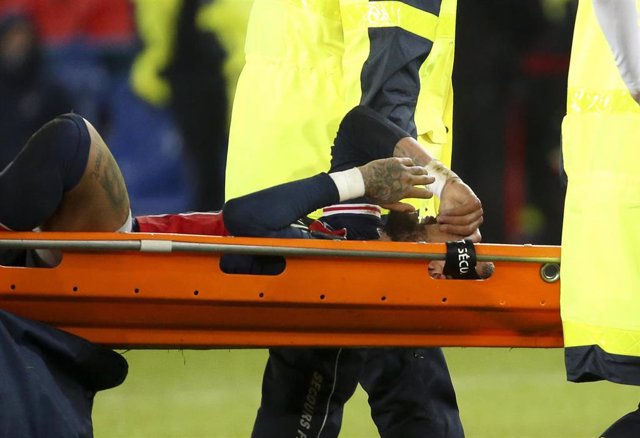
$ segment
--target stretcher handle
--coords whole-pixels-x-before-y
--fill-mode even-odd
[[[222,244],[187,242],[183,242],[168,240],[117,240],[113,241],[103,240],[46,240],[0,239],[0,249],[21,249],[25,250],[40,249],[48,249],[90,251],[132,251],[156,253],[184,252],[284,256],[307,256],[365,258],[409,259],[428,260],[445,260],[445,253],[425,253],[394,251],[379,251],[340,249],[307,248],[254,245]],[[560,257],[523,256],[503,255],[485,255],[477,254],[477,261],[506,262],[544,263],[560,263]]]

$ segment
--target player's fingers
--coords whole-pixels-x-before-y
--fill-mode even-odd
[[[427,175],[412,175],[410,179],[410,183],[413,185],[427,185],[432,184],[435,180],[435,178]]]
[[[465,240],[470,240],[475,243],[477,243],[481,242],[481,238],[482,238],[479,228],[477,228],[473,233],[469,235],[464,237]]]
[[[479,200],[475,199],[470,201],[455,205],[449,206],[440,210],[440,216],[445,217],[462,216],[473,213],[478,213],[482,216],[482,205]]]
[[[386,209],[395,211],[400,212],[405,212],[410,213],[415,211],[415,207],[412,206],[412,205],[400,202],[395,202],[397,203],[391,203],[381,204],[381,207]]]
[[[461,225],[468,224],[474,222],[478,220],[482,220],[483,214],[483,209],[454,208],[456,209],[450,208],[452,209],[448,209],[446,213],[440,212],[437,217],[438,223],[443,224]]]
[[[439,227],[440,231],[447,233],[455,234],[463,236],[470,236],[477,232],[479,227],[482,223],[482,218],[480,218],[475,221],[461,225],[451,224],[452,223],[440,224]]]
[[[413,166],[407,166],[407,171],[410,173],[414,175],[427,175],[428,173],[427,169],[425,167],[412,165]]]
[[[429,190],[423,187],[412,187],[408,189],[405,195],[405,198],[413,198],[428,199],[432,197],[433,193]]]
[[[397,157],[396,160],[406,167],[415,167],[415,164],[412,158],[408,157]]]

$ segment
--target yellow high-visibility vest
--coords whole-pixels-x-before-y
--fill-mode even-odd
[[[226,179],[226,195],[228,199],[281,183],[329,170],[330,149],[340,121],[346,112],[359,103],[361,98],[361,73],[368,56],[370,44],[368,30],[374,27],[399,27],[434,42],[432,50],[420,69],[421,87],[415,117],[419,140],[425,144],[432,154],[446,163],[450,162],[452,137],[452,98],[451,73],[453,68],[456,0],[443,0],[439,17],[398,1],[333,0],[255,0],[251,13],[246,40],[246,63],[239,80],[233,107]]]
[[[561,309],[566,347],[598,345],[608,353],[640,357],[640,166],[640,107],[632,98],[621,78],[606,40],[595,17],[591,0],[581,0],[579,6],[575,29],[569,76],[567,114],[563,122],[563,146],[564,164],[569,180],[566,199],[562,243],[561,290]]]
[[[171,61],[176,34],[178,17],[184,0],[133,0],[137,30],[143,45],[132,66],[130,80],[132,88],[138,96],[155,106],[165,106],[170,99],[171,91],[167,80],[162,76],[162,72]],[[198,11],[196,25],[200,30],[214,33],[219,39],[227,54],[224,66],[224,70],[230,102],[235,92],[236,82],[243,64],[243,60],[245,31],[252,0],[217,0],[214,2],[202,5]]]

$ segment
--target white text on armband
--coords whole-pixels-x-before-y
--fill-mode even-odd
[[[458,271],[462,274],[468,273],[470,266],[469,259],[472,257],[468,253],[468,249],[465,245],[465,247],[458,247]]]

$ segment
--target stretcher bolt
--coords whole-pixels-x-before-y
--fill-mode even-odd
[[[560,278],[560,265],[556,263],[547,263],[541,266],[540,273],[541,277],[545,282],[550,283],[557,282]]]
[[[77,286],[73,286],[72,290],[75,292],[78,291],[78,287]]]
[[[135,288],[134,291],[134,293],[138,294],[140,292],[139,288]]]
[[[16,289],[16,285],[15,284],[11,284],[10,287],[11,290],[15,290]]]
[[[441,303],[445,303],[449,300],[448,299],[447,297],[443,297],[441,301],[443,302]]]
[[[193,294],[196,296],[200,295],[199,294],[199,291],[198,290],[194,290]]]
[[[386,296],[382,296],[381,299],[381,301],[386,301]]]
[[[321,300],[324,300],[325,299],[325,295],[323,294],[321,294],[320,297]]]
[[[264,293],[262,292],[259,293],[259,298],[263,298],[264,297]]]

